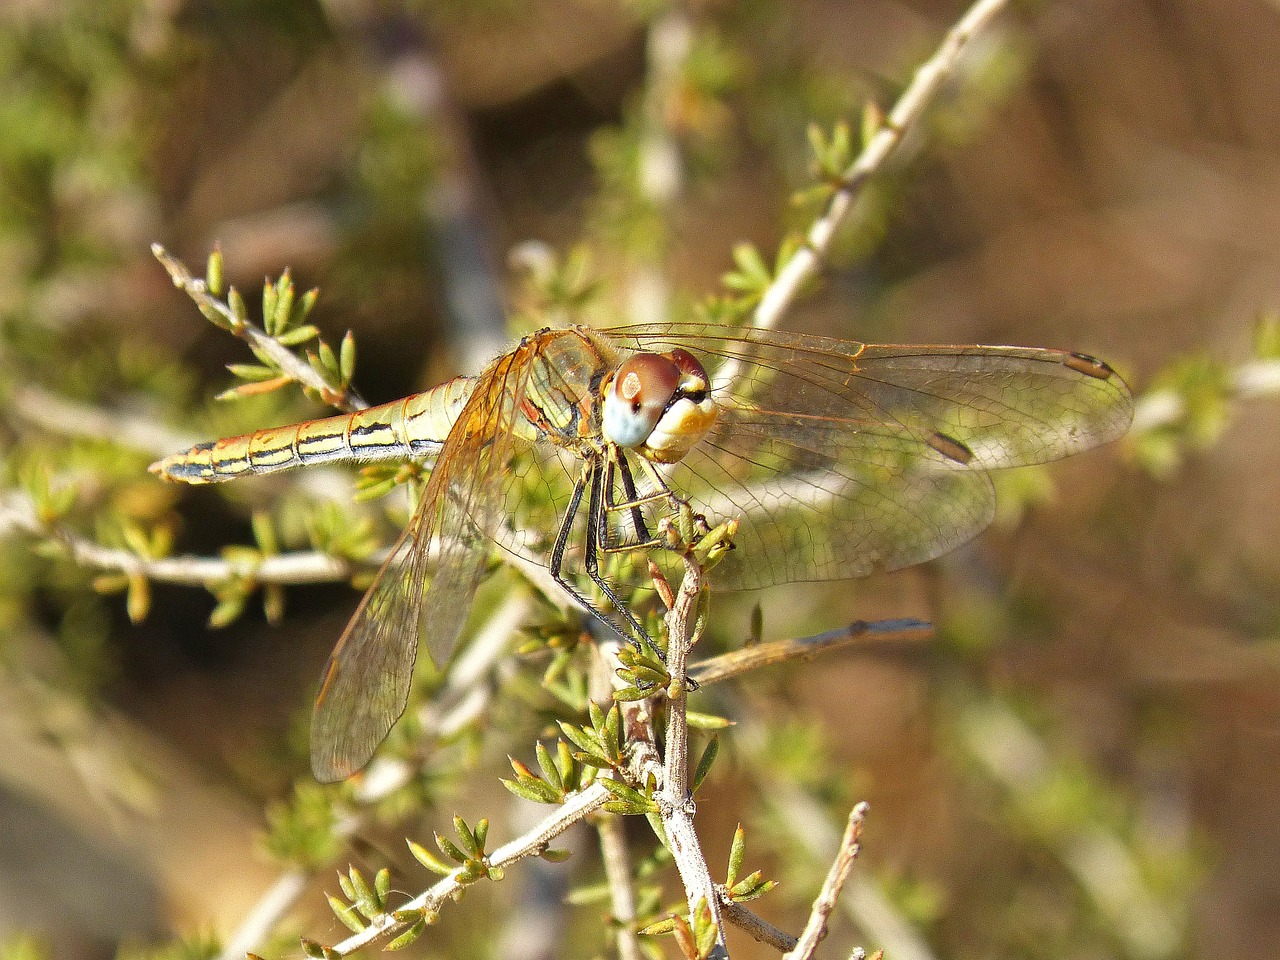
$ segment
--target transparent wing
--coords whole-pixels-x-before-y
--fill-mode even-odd
[[[314,708],[311,735],[312,773],[323,783],[344,779],[363,767],[405,709],[420,635],[435,661],[441,664],[453,651],[484,569],[497,517],[502,477],[512,450],[513,428],[527,376],[526,354],[519,350],[500,359],[483,375],[447,437],[414,516],[360,604],[326,664]],[[429,577],[428,565],[434,554],[435,573]]]
[[[789,333],[698,324],[623,327],[609,331],[622,347],[659,351],[681,346],[703,359],[714,379],[718,371],[737,370],[730,384],[717,383],[716,398],[723,412],[710,434],[669,472],[673,487],[711,517],[742,516],[736,552],[716,570],[716,581],[727,587],[756,587],[787,581],[848,578],[919,563],[959,546],[991,522],[995,503],[987,470],[1054,460],[1119,437],[1131,422],[1132,400],[1122,380],[1098,360],[1062,351],[998,346],[883,346]]]

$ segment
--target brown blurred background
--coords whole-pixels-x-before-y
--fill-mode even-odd
[[[717,290],[734,244],[749,239],[767,253],[812,213],[788,198],[807,183],[806,126],[857,118],[868,99],[886,108],[965,7],[931,0],[722,0],[689,7],[700,79],[665,117],[681,158],[678,194],[640,217],[611,178],[655,66],[650,26],[666,4],[599,0],[395,3],[25,2],[0,7],[4,158],[0,285],[9,398],[21,382],[206,437],[214,414],[183,415],[229,383],[223,365],[248,359],[241,344],[202,320],[146,252],[158,240],[196,266],[220,240],[230,280],[253,297],[263,276],[290,266],[302,286],[323,288],[315,320],[333,344],[351,327],[361,350],[356,383],[374,403],[427,387],[489,349],[517,287],[507,255],[530,238],[561,251],[585,239],[605,280],[605,307],[625,317],[638,282],[665,277],[674,310]],[[838,783],[829,811],[865,797],[873,806],[860,872],[936,957],[1265,957],[1280,943],[1280,719],[1276,635],[1280,620],[1280,405],[1264,399],[1208,405],[1212,428],[1164,446],[1159,470],[1133,441],[1051,468],[1054,494],[937,565],[847,587],[760,595],[767,638],[863,618],[919,615],[940,625],[929,647],[889,647],[786,671],[743,694],[778,754],[818,749]],[[976,46],[963,77],[913,135],[838,250],[818,292],[789,315],[787,326],[876,341],[1021,343],[1078,349],[1107,358],[1141,393],[1198,363],[1215,384],[1250,361],[1256,318],[1280,303],[1280,7],[1261,0],[1064,0],[1016,5]],[[291,589],[288,617],[273,629],[255,611],[223,632],[203,626],[215,602],[201,590],[158,585],[148,621],[130,626],[119,598],[77,601],[83,582],[27,582],[28,539],[5,544],[6,716],[0,776],[0,931],[35,930],[70,956],[110,956],[118,944],[231,931],[278,871],[254,847],[265,805],[304,775],[298,733],[317,670],[358,596],[345,585]],[[722,858],[735,821],[748,821],[761,863],[780,864],[787,842],[768,842],[770,781],[745,757],[726,761],[699,806],[713,857]],[[398,837],[443,829],[452,810],[506,810],[496,762],[434,814],[356,850],[356,863],[404,862]],[[226,504],[186,493],[179,550],[205,554],[248,537],[244,494]],[[11,457],[69,442],[6,402],[4,440]],[[505,956],[455,929],[415,946],[422,956]],[[288,932],[340,939],[318,892],[327,870]],[[300,404],[222,414],[230,431],[315,410]],[[802,880],[761,912],[795,931]],[[896,950],[864,926],[829,940],[830,957],[856,943]],[[746,604],[724,604],[724,636],[746,634]],[[734,956],[771,956],[737,937]],[[397,888],[419,890],[423,875],[405,870]]]

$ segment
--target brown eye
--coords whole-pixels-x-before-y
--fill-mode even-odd
[[[680,384],[681,372],[673,360],[661,355],[648,353],[636,353],[620,365],[604,398],[602,427],[607,438],[624,448],[635,448],[641,446],[655,427]]]

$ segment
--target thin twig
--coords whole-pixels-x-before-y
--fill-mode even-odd
[[[622,819],[616,816],[604,815],[597,818],[595,824],[600,840],[601,855],[610,892],[612,914],[615,921],[618,953],[620,960],[642,960],[643,956],[639,939],[634,928],[637,909],[630,855]]]
[[[515,627],[526,619],[531,603],[527,594],[519,591],[509,594],[452,665],[442,690],[425,706],[422,727],[438,737],[446,737],[474,720],[490,702],[493,686],[486,681],[508,648]],[[262,896],[222,948],[217,960],[237,960],[263,943],[300,898],[314,872],[293,868],[284,871]],[[362,775],[354,791],[358,809],[338,821],[333,832],[344,840],[361,832],[369,822],[373,806],[410,782],[418,769],[409,763],[378,757]]]
[[[156,242],[152,247],[152,252],[169,274],[175,286],[187,293],[202,311],[216,313],[224,319],[226,329],[247,342],[255,351],[268,357],[278,368],[295,381],[313,389],[330,404],[346,412],[365,409],[369,406],[350,385],[342,392],[335,391],[315,369],[278,341],[250,322],[236,316],[227,305],[210,293],[205,280],[195,277],[185,265]]]
[[[299,551],[265,556],[255,560],[233,560],[191,555],[157,558],[147,558],[127,550],[105,547],[40,518],[31,500],[22,494],[11,492],[0,499],[0,532],[8,526],[60,544],[78,565],[164,582],[205,587],[239,579],[262,583],[291,585],[349,580],[363,566],[341,558],[315,551]],[[367,562],[374,567],[380,561],[376,554]]]
[[[12,409],[25,420],[46,431],[60,435],[108,441],[116,445],[154,456],[193,446],[199,440],[191,435],[159,425],[147,418],[118,411],[110,411],[85,404],[77,403],[34,384],[25,384],[15,388],[10,398]]]
[[[933,636],[932,624],[914,619],[894,619],[874,622],[857,621],[838,629],[807,637],[750,645],[700,662],[689,668],[689,677],[701,686],[720,682],[754,670],[784,662],[804,660],[852,647],[870,644],[917,643]]]
[[[617,945],[620,960],[642,960],[643,952],[635,927],[637,900],[629,846],[621,817],[604,814],[595,818],[594,824],[599,836],[604,870],[610,893],[611,910],[617,925]],[[614,688],[624,686],[617,672],[621,664],[617,656],[623,642],[612,630],[600,628],[596,648],[598,654],[592,665],[589,676],[591,698],[599,704],[611,701]],[[638,734],[647,755],[656,755],[649,704],[644,700],[618,701],[627,751],[633,750],[632,736]]]
[[[945,82],[954,72],[969,41],[1006,7],[1009,0],[978,0],[952,28],[931,58],[922,65],[885,120],[844,174],[841,184],[807,232],[804,241],[783,265],[765,291],[752,316],[751,326],[772,329],[793,303],[801,290],[818,272],[828,253],[838,228],[850,214],[870,179],[881,171],[903,141],[905,135],[920,119]],[[729,360],[717,372],[713,389],[719,393],[738,377],[739,363]]]
[[[859,852],[859,841],[862,825],[869,808],[864,801],[854,807],[850,814],[839,850],[818,896],[815,900],[807,923],[795,948],[785,954],[783,960],[810,960],[819,943],[825,938],[828,928],[828,921]]]
[[[712,877],[694,827],[694,804],[688,785],[688,733],[686,713],[688,684],[686,674],[687,657],[696,638],[697,618],[703,587],[703,572],[699,562],[686,555],[684,577],[666,618],[668,636],[667,669],[671,677],[674,696],[669,698],[661,788],[656,798],[670,849],[685,890],[691,918],[700,903],[705,902],[717,931],[717,945],[708,957],[727,958],[727,952],[720,894]]]
[[[757,941],[783,952],[793,949],[798,942],[798,938],[772,925],[740,903],[729,900],[725,891],[721,887],[722,899],[722,914],[725,919],[741,929]]]
[[[504,868],[526,857],[542,853],[555,838],[602,807],[614,796],[599,783],[594,783],[572,795],[549,816],[528,832],[493,851],[486,859],[490,868]],[[429,915],[437,911],[443,901],[462,890],[464,885],[457,880],[464,868],[460,867],[424,892],[398,908],[396,913],[424,911]],[[406,926],[390,912],[372,921],[366,929],[330,948],[338,956],[345,956],[383,937],[398,932]]]

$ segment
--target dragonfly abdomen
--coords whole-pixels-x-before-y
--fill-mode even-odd
[[[300,466],[323,463],[418,459],[436,454],[473,387],[472,380],[458,377],[434,389],[354,413],[319,419],[202,444],[153,464],[150,470],[166,479],[195,484],[219,482],[243,476],[272,473]]]

